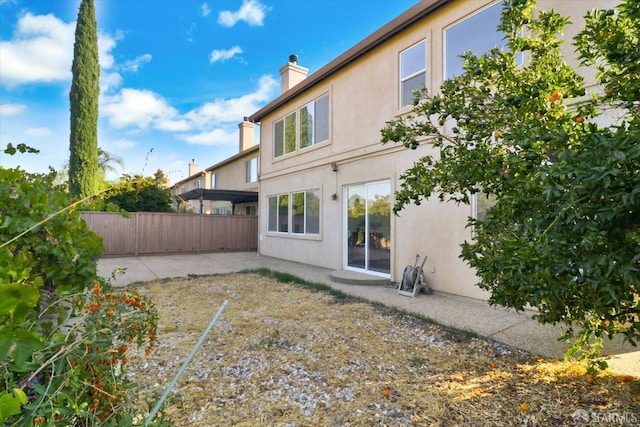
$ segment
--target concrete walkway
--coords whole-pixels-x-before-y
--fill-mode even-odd
[[[486,302],[436,292],[430,295],[420,294],[414,298],[398,295],[396,289],[380,285],[360,285],[337,283],[330,279],[331,270],[259,255],[254,252],[243,253],[216,253],[113,258],[101,258],[98,263],[98,275],[109,279],[117,268],[125,268],[124,274],[118,275],[113,283],[117,286],[123,286],[130,283],[169,278],[182,278],[194,275],[228,274],[248,269],[267,268],[274,271],[288,273],[308,281],[325,284],[348,294],[427,317],[442,325],[474,332],[481,336],[542,356],[562,358],[567,345],[556,340],[562,334],[559,328],[547,325],[541,325],[531,318],[531,312],[519,313],[499,307],[491,307]],[[613,342],[605,345],[605,354],[613,355],[609,361],[612,372],[640,377],[640,348]]]

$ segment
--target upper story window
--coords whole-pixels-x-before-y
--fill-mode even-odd
[[[250,183],[258,181],[258,158],[256,157],[245,162],[246,178],[246,183]]]
[[[301,149],[329,139],[329,97],[326,95],[306,105],[299,110],[299,145]]]
[[[201,182],[200,180],[196,180],[194,183],[194,188],[198,189],[201,188]]]
[[[211,180],[210,184],[211,184],[210,188],[212,189],[216,189],[217,182],[216,181],[217,178],[215,173],[212,173],[211,176]]]
[[[304,148],[311,146],[329,139],[329,95],[325,95],[289,114],[274,124],[274,157],[279,157]]]
[[[426,41],[423,40],[400,53],[400,108],[412,103],[415,98],[413,91],[422,89],[426,84]]]
[[[445,60],[444,67],[445,79],[449,79],[455,76],[463,74],[463,64],[464,60],[461,57],[465,52],[470,51],[477,55],[481,55],[494,48],[501,48],[506,49],[506,42],[504,39],[505,34],[497,29],[500,24],[502,6],[502,2],[499,2],[453,25],[445,30]],[[517,62],[522,63],[522,54],[518,54]]]
[[[274,126],[274,157],[278,157],[295,151],[296,147],[296,112],[293,112],[285,117],[285,118],[276,122]]]

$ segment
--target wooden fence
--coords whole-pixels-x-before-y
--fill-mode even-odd
[[[135,256],[149,254],[176,253],[193,253],[223,251],[257,251],[258,235],[258,218],[254,216],[228,215],[210,215],[175,213],[156,213],[150,212],[130,213],[128,219],[119,213],[93,212],[81,212],[80,215],[95,233],[102,237],[104,244],[104,256]]]

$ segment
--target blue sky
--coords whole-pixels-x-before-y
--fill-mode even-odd
[[[415,4],[416,0],[95,0],[98,25],[101,75],[99,147],[124,159],[124,167],[113,178],[122,173],[150,175],[160,168],[175,182],[187,177],[188,164],[194,157],[202,170],[238,152],[238,123],[278,96],[280,92],[279,69],[291,54],[298,54],[300,64],[312,73]],[[40,150],[39,154],[6,155],[0,152],[0,166],[19,167],[30,172],[47,172],[49,165],[59,171],[69,159],[69,93],[75,25],[80,0],[0,0],[0,149],[11,143],[24,143]]]

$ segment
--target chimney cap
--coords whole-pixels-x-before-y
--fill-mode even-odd
[[[294,54],[290,54],[292,55],[289,55],[289,62],[293,63],[297,63],[298,59],[298,56]]]

